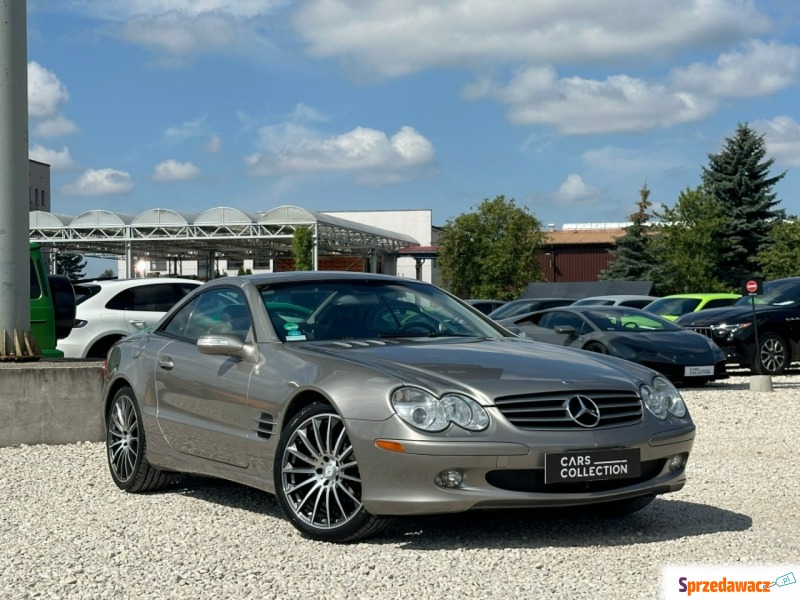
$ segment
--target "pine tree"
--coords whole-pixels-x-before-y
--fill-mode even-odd
[[[87,263],[81,255],[73,254],[57,254],[55,258],[56,274],[65,275],[72,281],[77,281],[85,277],[85,270]]]
[[[709,162],[708,167],[703,167],[702,178],[704,190],[719,203],[725,218],[718,233],[719,238],[726,241],[727,251],[721,255],[715,270],[715,277],[729,287],[738,289],[742,280],[763,274],[758,263],[758,254],[769,246],[771,230],[774,224],[784,217],[784,210],[774,209],[779,203],[773,190],[774,185],[785,176],[785,172],[775,177],[769,177],[769,170],[775,159],[764,160],[766,148],[763,136],[758,135],[746,124],[739,124],[733,137],[727,138],[720,154],[708,154]]]
[[[607,269],[601,272],[599,276],[601,280],[652,281],[657,280],[655,262],[652,256],[652,235],[649,223],[651,216],[649,210],[653,202],[649,201],[650,191],[645,183],[640,191],[640,199],[637,203],[637,211],[629,216],[630,225],[626,227],[624,235],[616,240],[615,247],[611,252],[612,258]]]

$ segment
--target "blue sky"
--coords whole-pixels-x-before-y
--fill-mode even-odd
[[[435,225],[474,209],[483,199],[503,195],[528,208],[543,223],[622,222],[633,212],[644,182],[655,204],[674,205],[681,190],[697,186],[709,153],[718,153],[741,122],[764,134],[773,175],[787,171],[776,190],[786,212],[800,215],[800,4],[793,0],[754,2],[743,0],[438,0],[28,0],[29,145],[31,158],[51,164],[52,212],[71,215],[98,208],[132,215],[154,207],[195,214],[220,205],[258,213],[287,203],[318,211],[405,209],[432,209]]]

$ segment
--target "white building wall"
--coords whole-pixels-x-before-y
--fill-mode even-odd
[[[432,220],[432,211],[429,209],[411,210],[359,211],[325,211],[325,213],[340,218],[410,236],[417,240],[421,246],[429,246],[433,244],[432,233],[433,229]],[[397,261],[397,276],[412,278],[416,278],[416,260],[411,257],[399,257]],[[432,259],[426,259],[422,268],[422,280],[438,284],[438,276]]]

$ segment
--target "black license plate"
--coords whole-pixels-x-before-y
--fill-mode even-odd
[[[638,448],[630,449],[592,450],[545,454],[545,483],[579,482],[638,477],[640,473],[640,452]]]

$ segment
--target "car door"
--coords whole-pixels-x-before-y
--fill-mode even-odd
[[[539,321],[538,325],[543,331],[541,341],[553,344],[565,346],[569,346],[576,342],[585,329],[585,323],[582,317],[574,313],[566,311],[550,311],[543,316]],[[564,331],[562,327],[567,327],[572,328],[568,331]]]
[[[156,359],[155,374],[158,422],[166,439],[174,449],[185,454],[241,467],[248,466],[246,442],[252,411],[248,410],[248,387],[255,364],[235,357],[201,354],[195,342],[203,334],[230,332],[230,323],[225,321],[225,309],[233,305],[242,306],[245,310],[240,312],[240,331],[250,336],[251,320],[243,294],[237,288],[215,288],[197,296],[179,310],[162,326],[161,331],[175,339],[160,350]]]
[[[165,313],[169,310],[200,283],[187,280],[186,283],[164,282],[155,282],[151,284],[135,286],[128,289],[121,293],[107,304],[107,308],[123,309],[123,324],[130,334],[145,328],[155,326]]]

